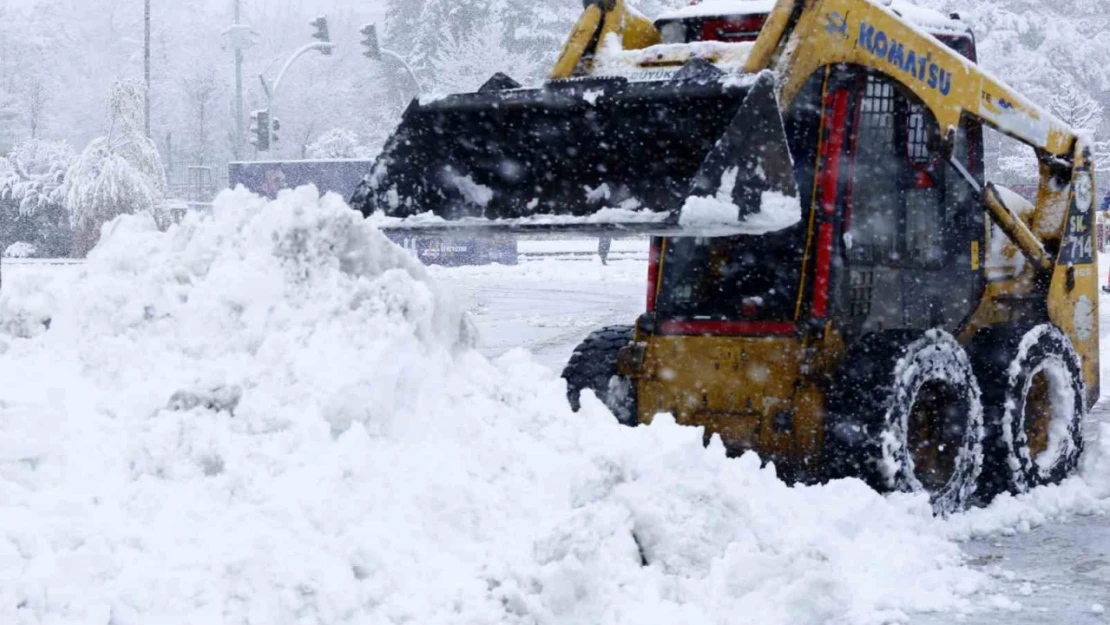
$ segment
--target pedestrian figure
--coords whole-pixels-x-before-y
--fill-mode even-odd
[[[1098,246],[1099,252],[1105,252],[1108,243],[1110,243],[1110,194],[1107,195],[1100,205],[1099,212],[1096,217]]]
[[[607,236],[603,236],[599,238],[598,253],[604,266],[607,265],[607,259],[611,246],[611,237]]]

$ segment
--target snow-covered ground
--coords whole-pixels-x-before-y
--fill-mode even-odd
[[[661,419],[650,428],[622,429],[595,400],[576,415],[567,409],[557,372],[576,343],[596,326],[631,322],[643,307],[645,262],[550,259],[503,267],[425,270],[339,203],[299,191],[270,204],[241,194],[221,197],[216,218],[157,233],[139,218],[125,218],[83,267],[5,266],[0,313],[0,623],[761,623],[1103,622],[1094,605],[1110,606],[1109,435],[1094,421],[1083,477],[946,520],[934,519],[924,497],[880,497],[853,480],[812,488],[788,488],[751,457],[728,461],[719,445],[703,448],[700,433]]]
[[[991,609],[959,615],[961,622],[993,625],[1001,621],[1036,624],[1051,620],[1070,623],[1105,623],[1109,619],[1091,608],[1096,605],[1110,606],[1110,504],[1078,502],[1065,495],[1056,504],[1049,499],[1061,493],[1058,489],[1031,507],[1014,506],[1011,512],[1015,521],[998,530],[997,518],[987,518],[985,531],[973,529],[988,514],[974,513],[951,523],[976,538],[960,542],[970,566],[989,575],[997,593],[987,599]],[[631,323],[643,309],[647,262],[618,262],[604,268],[594,256],[588,264],[557,259],[527,263],[520,268],[494,267],[437,270],[470,299],[482,337],[481,350],[492,358],[518,346],[527,346],[542,364],[560,371],[574,348],[590,330],[606,325]],[[1092,415],[1089,438],[1098,437],[1099,423],[1110,423],[1110,401],[1103,401]],[[584,241],[542,241],[546,252],[587,249],[595,243]],[[909,622],[940,625],[954,620],[949,612],[915,616]],[[1102,324],[1104,335],[1110,337],[1110,297],[1103,295]],[[1110,383],[1110,356],[1103,363],[1103,383]],[[1102,282],[1106,281],[1110,257],[1102,257]],[[1110,343],[1104,339],[1106,353],[1110,355]],[[634,241],[624,243],[630,253]],[[646,258],[646,249],[637,254]]]
[[[515,267],[495,266],[455,268],[432,268],[432,274],[444,282],[449,282],[463,298],[480,330],[479,349],[488,356],[495,357],[516,348],[527,348],[540,363],[558,372],[569,358],[575,346],[591,331],[608,325],[631,324],[645,308],[647,261],[614,260],[604,267],[595,255],[585,260],[555,259],[524,262]],[[646,241],[643,255],[646,260]]]

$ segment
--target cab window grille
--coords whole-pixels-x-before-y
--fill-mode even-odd
[[[911,161],[916,164],[926,164],[930,162],[931,156],[928,144],[928,132],[927,121],[921,106],[916,104],[911,107],[908,123],[909,130],[908,143],[908,155]]]

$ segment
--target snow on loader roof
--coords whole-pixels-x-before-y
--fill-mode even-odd
[[[776,4],[775,0],[702,0],[701,2],[663,13],[657,17],[657,22],[709,17],[724,16],[768,15]],[[931,34],[966,34],[970,31],[968,25],[953,17],[931,9],[920,6],[908,0],[885,0],[877,3],[893,10],[910,22],[922,28]]]
[[[75,280],[5,283],[0,308],[0,623],[401,623],[726,623],[739,614],[765,625],[890,622],[917,612],[986,610],[1003,583],[968,567],[954,539],[1079,508],[1097,510],[1110,482],[1110,466],[1092,463],[1085,479],[944,521],[934,519],[925,496],[881,497],[854,479],[817,487],[787,487],[753,455],[729,460],[718,442],[704,448],[701,430],[660,418],[651,428],[624,429],[592,398],[577,415],[565,407],[563,382],[519,351],[492,362],[474,351],[471,326],[451,291],[339,199],[304,187],[269,201],[238,190],[217,197],[212,218],[193,217],[163,233],[145,216],[123,217],[105,227],[105,236]]]
[[[775,0],[703,0],[703,1],[663,13],[656,17],[658,21],[677,19],[724,16],[757,15],[770,13],[776,4]]]

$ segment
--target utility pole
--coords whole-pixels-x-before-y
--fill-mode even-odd
[[[151,106],[150,102],[151,82],[151,4],[150,0],[145,0],[144,4],[145,8],[144,19],[145,28],[144,37],[145,42],[144,49],[145,99],[144,105],[145,109],[145,130],[147,137],[151,137]]]
[[[244,134],[243,121],[243,48],[235,46],[236,78],[235,120],[236,130],[236,138],[234,148],[236,158],[241,158]],[[234,23],[237,27],[241,24],[241,0],[234,0]]]
[[[233,0],[234,18],[234,23],[222,33],[228,44],[234,50],[235,56],[236,89],[234,114],[235,120],[236,135],[233,146],[236,159],[243,157],[244,122],[243,107],[243,73],[244,51],[254,46],[257,35],[249,26],[242,23],[241,6],[241,0]]]

